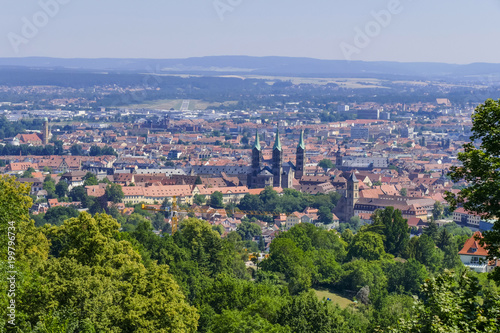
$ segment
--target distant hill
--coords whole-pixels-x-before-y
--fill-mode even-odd
[[[330,60],[323,60],[308,58],[276,57],[224,56],[210,56],[206,57],[179,59],[71,59],[37,57],[17,58],[0,58],[0,68],[60,69],[84,71],[102,71],[168,74],[225,75],[229,74],[238,75],[292,76],[301,77],[367,77],[393,79],[453,79],[477,81],[500,81],[500,64],[482,63],[476,63],[465,65],[438,63],[368,62],[362,61]]]

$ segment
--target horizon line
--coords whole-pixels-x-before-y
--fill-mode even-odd
[[[485,62],[477,61],[479,62],[461,63],[431,61],[409,61],[387,60],[357,60],[335,59],[326,59],[310,57],[283,56],[275,55],[258,56],[246,55],[205,55],[203,56],[195,56],[179,58],[154,58],[120,57],[66,57],[42,56],[4,57],[0,56],[0,60],[5,59],[30,59],[37,58],[69,60],[158,60],[183,60],[201,58],[232,57],[263,58],[281,58],[302,59],[322,61],[327,61],[362,63],[390,63],[413,64],[442,64],[464,66],[478,64],[500,65],[500,62],[497,63],[493,62]]]

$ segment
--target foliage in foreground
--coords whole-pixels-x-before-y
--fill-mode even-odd
[[[497,332],[500,319],[500,296],[495,292],[487,289],[483,290],[478,283],[478,279],[467,269],[457,274],[447,271],[425,282],[422,286],[423,298],[415,301],[415,317],[409,320],[403,320],[398,328],[392,330],[392,332],[427,332],[431,333],[446,332],[452,333],[471,332]]]
[[[27,211],[31,204],[29,189],[10,178],[0,177],[0,212],[1,226],[5,231],[9,221],[15,221],[22,246],[18,248],[16,307],[19,332],[323,332],[385,332],[399,320],[400,325],[392,330],[418,331],[431,329],[437,315],[446,329],[490,329],[498,317],[498,300],[495,286],[480,276],[479,284],[472,273],[456,278],[441,273],[445,266],[438,262],[446,253],[445,248],[457,246],[452,234],[438,229],[407,241],[408,228],[403,228],[397,213],[389,210],[381,213],[379,222],[363,228],[356,234],[322,230],[310,224],[299,224],[272,241],[269,258],[259,264],[257,270],[245,268],[247,256],[241,245],[243,236],[254,233],[249,228],[230,233],[224,240],[207,222],[195,219],[185,219],[175,236],[154,234],[151,222],[141,216],[136,216],[136,227],[131,232],[119,232],[120,224],[109,215],[82,213],[59,224],[36,228]],[[319,300],[310,288],[325,288],[357,300],[359,304],[343,309],[325,300]],[[0,288],[6,289],[7,264],[3,255],[0,268]],[[3,293],[0,297],[0,307],[6,308],[8,298]],[[412,295],[422,298],[414,311]],[[0,318],[0,329],[4,329],[7,322]],[[396,259],[392,253],[404,256]]]
[[[458,159],[462,165],[457,167],[452,167],[452,171],[449,175],[454,182],[463,181],[467,182],[468,186],[460,190],[458,194],[448,192],[446,198],[453,208],[461,204],[466,210],[483,214],[483,218],[494,219],[493,230],[485,232],[481,243],[487,248],[490,260],[500,257],[500,223],[498,219],[500,214],[500,100],[487,99],[484,104],[478,106],[472,116],[472,130],[471,142],[464,145],[464,152],[458,153]],[[493,277],[500,282],[500,272],[497,268]]]

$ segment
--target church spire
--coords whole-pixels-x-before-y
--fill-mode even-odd
[[[350,176],[348,180],[350,182],[355,183],[359,183],[359,181],[355,175],[355,172],[353,171]]]
[[[306,148],[304,140],[304,132],[302,129],[300,136],[299,144],[298,145],[296,151],[296,155],[295,174],[295,178],[299,180],[303,178],[305,166],[305,148]]]
[[[300,136],[300,138],[299,143],[297,148],[300,148],[305,149],[304,136],[304,130],[302,130]]]
[[[261,149],[260,141],[259,137],[258,130],[256,130],[255,142],[253,148],[254,148],[260,151]]]
[[[280,143],[279,129],[277,129],[275,142],[273,148],[273,150],[277,150],[281,151],[282,150],[281,141]]]

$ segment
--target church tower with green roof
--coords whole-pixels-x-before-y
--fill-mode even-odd
[[[305,165],[305,147],[304,136],[304,132],[302,129],[300,136],[299,144],[298,144],[296,152],[296,162],[295,179],[299,179],[299,180],[303,177],[304,173]]]
[[[255,142],[252,151],[252,174],[257,175],[261,169],[261,163],[263,158],[262,149],[260,144],[260,140],[259,135],[257,130],[256,129]]]
[[[281,184],[282,180],[281,178],[283,171],[282,173],[283,155],[283,151],[280,140],[279,129],[277,129],[275,141],[273,148],[272,159],[273,186],[276,187],[282,187]]]

